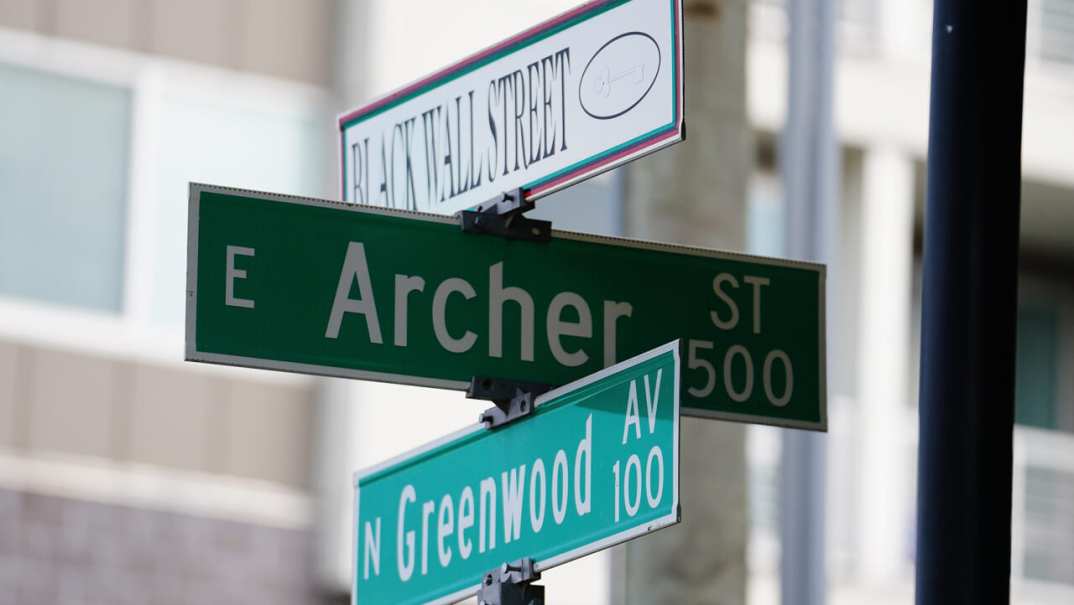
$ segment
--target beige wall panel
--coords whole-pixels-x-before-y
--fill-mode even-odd
[[[310,470],[310,441],[313,407],[309,389],[236,381],[229,384],[227,430],[224,447],[224,472],[242,476],[263,479],[298,487],[307,487]]]
[[[142,365],[133,370],[126,453],[131,461],[201,471],[210,471],[210,426],[223,418],[226,410],[222,396],[222,386],[218,379],[202,373]]]
[[[149,51],[176,57],[228,67],[236,67],[237,51],[240,45],[240,32],[235,28],[240,19],[237,0],[152,0],[149,10],[150,30]]]
[[[55,35],[96,43],[126,48],[134,47],[136,20],[138,5],[146,0],[55,0]]]
[[[239,62],[241,68],[276,76],[325,86],[329,84],[330,62],[330,49],[334,39],[331,14],[333,3],[320,0],[261,0],[247,4],[242,24],[242,36]]]
[[[36,30],[41,22],[41,15],[44,9],[48,8],[52,1],[46,0],[0,0],[0,26],[25,30]]]
[[[17,346],[11,343],[0,342],[0,448],[13,448],[16,444],[16,421],[18,417],[17,407],[18,387],[17,389],[18,354],[19,350]]]
[[[118,363],[74,353],[38,349],[27,353],[28,384],[28,445],[30,449],[107,457],[113,454],[111,428],[119,394],[117,387]]]

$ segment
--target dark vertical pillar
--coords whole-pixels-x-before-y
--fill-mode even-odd
[[[925,231],[916,580],[918,605],[1009,603],[1010,548],[1018,234],[1019,228],[1021,129],[1026,23],[1026,0],[983,2],[976,0],[936,0],[934,9],[927,200]]]

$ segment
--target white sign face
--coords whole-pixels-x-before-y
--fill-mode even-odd
[[[683,139],[683,53],[681,0],[605,0],[584,4],[339,118],[342,199],[354,203],[451,215],[518,188],[525,189],[527,199],[536,199]]]

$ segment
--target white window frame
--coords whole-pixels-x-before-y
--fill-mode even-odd
[[[226,69],[8,29],[0,27],[0,62],[44,73],[125,88],[131,92],[131,117],[121,306],[118,314],[0,295],[0,340],[21,342],[119,358],[177,365],[196,371],[230,374],[241,373],[244,377],[292,384],[308,382],[309,378],[292,374],[183,363],[183,326],[167,329],[151,322],[155,255],[153,240],[156,212],[154,159],[164,143],[156,131],[163,98],[171,91],[196,91],[215,104],[266,111],[265,99],[271,99],[271,111],[324,122],[324,144],[334,147],[335,133],[330,92],[315,86]],[[325,191],[331,191],[337,170],[334,164],[324,168]]]

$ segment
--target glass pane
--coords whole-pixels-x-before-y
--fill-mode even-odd
[[[1056,430],[1057,350],[1058,319],[1055,310],[1031,307],[1019,310],[1017,328],[1016,385],[1016,420],[1018,424]]]
[[[1071,555],[1074,550],[1074,474],[1041,466],[1029,466],[1026,470],[1025,485],[1024,576],[1031,579],[1074,585],[1074,559]]]
[[[1040,7],[1041,23],[1041,53],[1044,59],[1070,64],[1074,62],[1074,0],[1042,0]]]
[[[278,109],[272,98],[265,98],[252,106],[237,88],[223,91],[171,90],[163,96],[156,112],[159,120],[155,126],[163,143],[148,168],[153,174],[154,189],[153,254],[155,272],[153,281],[150,319],[157,324],[175,327],[182,326],[184,319],[189,181],[317,197],[338,197],[327,176],[334,174],[332,116],[308,109],[303,111]]]
[[[122,299],[131,97],[126,89],[0,64],[0,223],[0,296],[22,297],[113,312],[120,311]]]
[[[771,256],[781,256],[783,251],[784,226],[782,193],[779,178],[776,174],[767,172],[753,174],[749,184],[746,227],[747,233],[747,251],[752,254]]]

